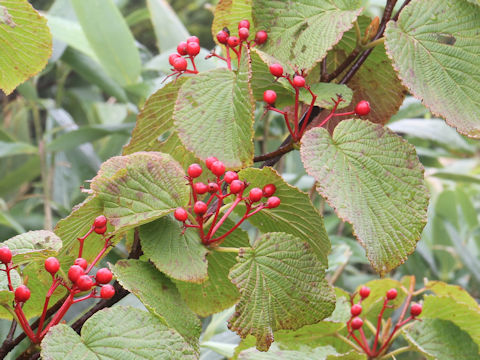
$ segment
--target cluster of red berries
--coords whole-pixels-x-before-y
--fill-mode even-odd
[[[185,41],[180,42],[177,47],[177,53],[171,54],[169,57],[169,62],[172,67],[173,73],[168,76],[171,76],[177,74],[177,77],[184,73],[188,73],[197,74],[198,72],[194,60],[195,56],[199,55],[200,49],[200,45],[198,37],[192,36]],[[193,70],[186,69],[188,68],[187,58],[191,60]]]
[[[398,295],[398,291],[394,288],[388,290],[385,295],[383,306],[379,314],[378,319],[374,343],[371,349],[362,329],[364,322],[360,316],[362,312],[361,302],[370,295],[370,288],[364,286],[359,290],[360,300],[355,304],[353,304],[353,296],[351,300],[352,304],[350,311],[351,317],[347,324],[349,334],[360,346],[365,352],[369,356],[375,357],[383,353],[388,347],[393,336],[398,330],[402,326],[420,315],[422,311],[422,306],[416,302],[410,305],[410,317],[404,320],[405,310],[408,308],[410,300],[407,300],[404,310],[393,330],[386,340],[383,343],[381,347],[377,350],[377,346],[379,337],[383,314],[386,308],[390,307],[389,302],[395,300]],[[354,331],[360,331],[361,338],[359,339],[355,336]]]
[[[257,188],[252,188],[244,197],[244,192],[249,185],[247,182],[239,180],[238,173],[231,171],[226,171],[225,165],[215,157],[209,157],[206,161],[206,166],[214,176],[214,179],[208,180],[208,184],[198,181],[194,183],[194,179],[200,177],[203,172],[202,167],[198,164],[192,164],[188,167],[186,179],[191,187],[191,197],[188,209],[182,208],[177,208],[174,213],[175,219],[184,223],[184,230],[189,227],[198,229],[203,244],[208,245],[213,244],[218,245],[245,220],[265,208],[270,209],[277,208],[280,204],[280,199],[274,195],[276,191],[275,185],[271,184],[264,185],[263,189]],[[241,202],[245,203],[246,209],[245,214],[235,226],[221,236],[215,237],[217,231],[234,209]],[[219,216],[225,199],[230,196],[236,199],[231,203],[225,206],[229,208],[219,220]],[[229,190],[224,194],[222,190],[222,186]],[[266,198],[266,202],[261,202],[262,198]],[[212,209],[208,208],[212,203]],[[204,196],[201,200],[200,196]]]

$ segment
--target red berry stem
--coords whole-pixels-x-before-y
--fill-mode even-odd
[[[11,279],[10,271],[14,268],[11,267],[11,264],[5,264],[6,269],[5,271],[7,276],[8,286],[9,290],[13,292],[14,291]]]
[[[90,264],[85,271],[85,274],[88,274],[91,270],[96,264],[104,254],[108,248],[108,247],[112,245],[111,239],[114,237],[113,235],[106,238],[105,237],[105,241],[103,249],[99,252],[95,258]]]
[[[381,326],[382,321],[384,312],[386,310],[389,299],[385,298],[384,301],[382,308],[378,316],[376,331],[373,347],[372,347],[374,354],[375,352],[377,347]]]
[[[272,106],[268,105],[267,108],[267,110],[271,110],[278,113],[282,114],[284,117],[286,125],[289,131],[293,138],[293,136],[294,132],[293,132],[288,119],[288,115],[287,113],[276,108]]]
[[[73,292],[71,292],[63,304],[43,331],[41,333],[37,341],[41,340],[44,337],[51,327],[57,325],[61,320],[69,309],[72,304],[73,304],[74,296]]]
[[[41,314],[39,325],[37,331],[37,338],[39,338],[41,331],[43,327],[50,299],[56,289],[60,284],[61,280],[53,278],[52,280],[52,284],[48,292],[47,293],[44,304],[42,315]]]
[[[318,126],[319,127],[321,127],[327,123],[335,114],[335,112],[339,104],[344,101],[342,97],[338,95],[337,100],[336,100],[332,98],[332,100],[334,103],[334,105],[330,113]]]
[[[22,307],[20,303],[16,303],[15,308],[15,314],[16,314],[20,324],[26,335],[30,338],[32,342],[37,343],[35,334],[34,333],[23,311]]]
[[[359,329],[358,329],[360,333],[362,341],[365,346],[365,347],[368,351],[367,350],[367,355],[370,356],[372,355],[372,350],[370,348],[364,332],[362,327]]]
[[[231,59],[229,49],[230,51],[230,47],[227,46],[226,49],[227,65],[228,69],[231,70],[232,70],[231,63]]]
[[[312,97],[312,100],[310,104],[309,108],[307,112],[306,118],[308,119],[314,107],[317,97],[317,95],[312,92],[310,86],[306,86],[307,89],[310,93]],[[304,121],[300,130],[297,141],[299,141],[302,137],[305,131],[307,125],[307,121]]]
[[[232,205],[218,222],[215,226],[212,223],[213,231],[212,229],[209,235],[213,237],[215,233],[221,226],[228,217],[233,211],[236,206],[243,200],[243,199],[240,193],[235,200],[232,204]],[[207,240],[207,244],[213,242]]]
[[[80,244],[79,247],[79,253],[78,257],[80,258],[82,257],[84,242],[87,237],[94,231],[94,227],[92,224],[92,226],[89,230],[83,237],[77,238]]]
[[[297,87],[295,87],[295,100],[294,119],[294,133],[292,137],[293,137],[294,141],[297,141],[298,129],[298,120],[299,100],[299,88]]]
[[[193,71],[186,70],[185,72],[190,73],[192,73],[197,74],[198,72],[194,59],[194,56],[189,56],[189,58],[192,64],[193,70]]]
[[[362,341],[358,339],[352,331],[350,334],[350,335],[357,343],[363,350],[368,356],[371,356],[371,351]]]

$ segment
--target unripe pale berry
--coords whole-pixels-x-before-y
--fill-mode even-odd
[[[178,54],[183,55],[187,55],[187,42],[180,42],[177,47],[177,50]]]
[[[81,266],[77,265],[72,265],[69,270],[68,273],[68,277],[70,280],[71,281],[75,283],[79,278],[80,276],[84,275],[84,270]]]
[[[175,219],[182,222],[186,221],[188,217],[188,214],[186,210],[180,207],[175,210],[174,215]]]
[[[179,56],[181,55],[174,53],[176,54],[173,54],[169,55],[169,61],[170,65],[174,66],[174,61],[182,56]]]
[[[305,78],[303,76],[297,75],[295,77],[294,75],[293,82],[294,86],[300,88],[305,86]]]
[[[187,62],[186,59],[182,58],[183,57],[178,57],[173,61],[173,65],[174,69],[178,71],[182,71],[186,70],[187,66]]]
[[[240,40],[243,41],[247,40],[249,36],[249,30],[246,28],[240,28],[238,32]]]
[[[234,48],[238,45],[240,41],[238,37],[232,36],[230,36],[227,42],[229,47]]]
[[[216,162],[212,164],[211,169],[210,169],[212,173],[218,177],[222,176],[225,172],[225,165],[220,161],[216,161]]]
[[[398,293],[396,289],[392,288],[393,289],[388,290],[386,294],[387,299],[389,300],[393,300],[397,297]]]
[[[194,42],[198,44],[199,44],[199,38],[195,36],[189,36],[191,37],[187,38],[186,43],[187,41],[187,45],[189,43]]]
[[[362,287],[359,291],[359,295],[360,295],[362,299],[367,298],[370,294],[370,288],[366,287],[367,286],[362,286]]]
[[[202,201],[197,201],[194,205],[194,212],[198,215],[202,215],[206,213],[207,209],[207,205]]]
[[[283,75],[283,67],[279,64],[271,64],[269,68],[271,74],[276,77],[279,77]]]
[[[86,259],[82,258],[78,258],[74,261],[74,265],[78,265],[79,266],[84,270],[86,270],[88,266],[88,263]]]
[[[234,194],[236,194],[241,193],[244,189],[245,186],[243,181],[237,180],[233,180],[230,185],[230,192]]]
[[[47,272],[48,272],[52,275],[53,275],[58,272],[59,268],[60,268],[60,264],[58,259],[54,257],[50,257],[45,260],[44,266]]]
[[[210,182],[208,185],[208,192],[211,193],[216,193],[219,189],[218,184],[213,182]]]
[[[0,262],[7,264],[12,260],[12,253],[10,249],[6,246],[4,246],[0,248]]]
[[[113,276],[112,272],[108,269],[106,268],[102,268],[98,270],[96,274],[96,279],[97,283],[102,284],[106,284],[110,282],[112,280]]]
[[[101,215],[95,218],[94,222],[93,226],[98,228],[105,227],[107,224],[107,220],[105,216],[103,215]]]
[[[221,30],[221,31],[218,32],[216,36],[219,43],[223,44],[227,44],[228,39],[229,35],[226,31]]]
[[[368,115],[370,111],[370,105],[368,101],[362,100],[356,106],[354,110],[356,114],[356,115],[363,116]]]
[[[276,186],[272,184],[268,184],[263,187],[263,196],[267,197],[267,198],[273,195],[276,191]]]
[[[413,305],[412,303],[410,310],[410,314],[414,317],[415,317],[421,314],[422,310],[422,305],[415,303]]]
[[[252,188],[249,193],[249,200],[253,202],[257,202],[260,201],[263,196],[263,192],[262,189],[258,188]]]
[[[261,30],[257,32],[255,36],[255,42],[260,45],[261,44],[265,43],[267,40],[268,36],[266,32],[262,30]]]
[[[280,205],[281,201],[278,197],[273,196],[269,198],[268,197],[267,204],[267,208],[271,208],[270,209],[278,207]]]
[[[357,316],[361,314],[362,310],[362,306],[359,304],[354,304],[351,308],[351,315],[353,316]]]
[[[92,279],[87,275],[82,275],[77,279],[76,283],[77,287],[82,291],[87,291],[91,289],[93,285],[94,284]]]
[[[94,230],[97,234],[101,234],[101,235],[105,233],[107,229],[107,228],[105,225],[104,227],[94,228]]]
[[[199,182],[194,184],[194,188],[196,193],[201,195],[206,193],[208,190],[208,189],[207,185],[201,182]]]
[[[250,22],[247,20],[241,20],[238,25],[239,30],[241,28],[245,28],[249,29],[250,27]]]
[[[187,172],[190,177],[195,178],[199,177],[202,173],[202,169],[200,165],[195,163],[189,166]]]
[[[263,99],[267,104],[272,105],[275,103],[277,96],[276,92],[273,90],[266,90],[263,95]]]
[[[225,182],[229,184],[231,184],[233,180],[238,180],[238,178],[239,178],[237,173],[232,171],[228,171],[225,173],[224,180]]]
[[[187,44],[187,51],[188,55],[193,56],[194,56],[198,55],[200,51],[200,47],[198,43],[194,42],[191,42]]]
[[[363,320],[361,318],[357,317],[356,317],[352,319],[351,324],[352,329],[356,330],[361,328],[363,325]]]
[[[115,294],[115,290],[113,286],[109,284],[102,286],[100,293],[101,298],[106,299],[112,298]]]
[[[20,285],[15,291],[14,295],[15,297],[15,301],[18,303],[23,303],[27,301],[30,297],[31,296],[31,292],[27,286],[25,285]]]

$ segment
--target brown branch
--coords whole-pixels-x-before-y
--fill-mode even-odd
[[[392,19],[393,21],[397,21],[400,14],[403,10],[406,5],[407,5],[412,1],[410,0],[405,0],[401,7],[400,8]]]
[[[259,162],[268,160],[273,158],[277,156],[280,156],[292,150],[293,148],[293,141],[290,141],[290,142],[283,146],[281,146],[276,150],[272,152],[264,154],[254,157],[254,162]]]
[[[331,81],[337,77],[347,68],[348,68],[358,55],[360,53],[360,49],[359,48],[355,48],[345,60],[330,74],[328,76],[326,79],[326,83]]]

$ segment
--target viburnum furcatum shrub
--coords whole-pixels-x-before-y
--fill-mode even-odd
[[[1,316],[15,320],[25,333],[14,339],[15,326],[0,348],[3,356],[26,336],[33,343],[26,353],[49,359],[81,358],[140,359],[199,359],[202,323],[199,319],[235,306],[227,326],[243,338],[233,357],[241,359],[267,359],[271,350],[277,358],[316,359],[388,359],[415,353],[429,359],[474,359],[480,357],[480,309],[474,298],[461,288],[431,280],[418,287],[414,278],[372,280],[351,294],[333,286],[336,277],[326,277],[331,246],[321,214],[305,192],[290,184],[273,167],[283,155],[298,150],[305,172],[315,180],[315,188],[341,219],[350,224],[372,267],[382,277],[403,263],[414,250],[426,223],[428,197],[423,168],[412,145],[384,126],[402,103],[406,89],[465,136],[479,138],[478,75],[480,46],[476,32],[480,10],[477,2],[462,0],[407,1],[395,8],[397,1],[388,0],[381,18],[368,18],[360,0],[279,1],[269,0],[220,0],[215,8],[212,34],[218,45],[206,58],[219,59],[227,64],[200,73],[195,62],[202,46],[194,35],[181,42],[167,60],[171,66],[168,83],[148,98],[137,118],[136,126],[122,154],[106,160],[84,191],[89,196],[51,231],[32,231],[0,243],[0,290]],[[255,156],[255,129],[260,131],[264,117],[277,113],[285,124],[284,141],[276,150]],[[129,257],[94,272],[94,265],[121,240],[130,251]],[[91,298],[102,298],[70,326],[61,322],[68,309],[76,303]],[[131,292],[145,305],[147,311],[125,306],[111,306]],[[1,22],[1,27],[23,23],[14,17]]]

